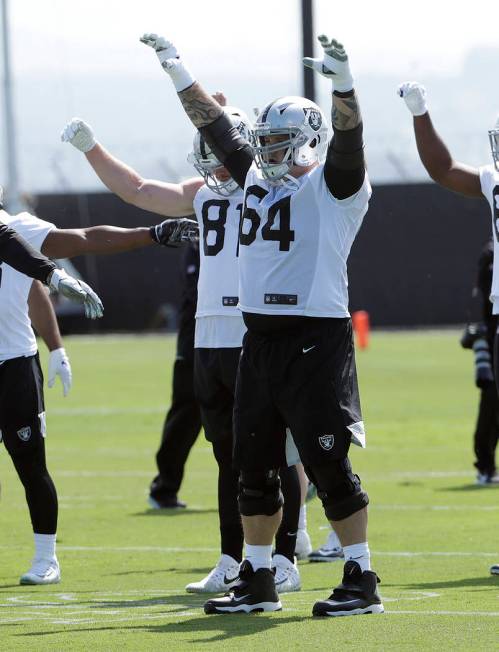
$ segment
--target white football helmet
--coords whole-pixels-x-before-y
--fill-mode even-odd
[[[321,162],[324,157],[328,140],[328,127],[323,112],[317,104],[303,97],[287,96],[277,99],[266,106],[258,117],[254,129],[255,147],[255,163],[267,180],[282,183],[290,182],[289,171],[293,165],[306,167],[316,162]],[[285,136],[279,141],[269,145],[265,139],[270,136]],[[273,157],[274,153],[281,150],[285,150],[281,161],[276,162]]]
[[[491,129],[488,132],[491,149],[493,160],[497,171],[499,171],[499,114],[496,120],[495,126]]]
[[[201,135],[198,130],[195,134],[193,144],[193,150],[188,157],[188,162],[192,164],[204,179],[206,185],[215,192],[223,196],[227,196],[233,193],[239,186],[231,177],[224,182],[216,178],[215,171],[223,166],[207,144]],[[252,126],[246,114],[241,110],[232,106],[224,106],[224,110],[229,116],[233,124],[238,130],[241,135],[252,145],[253,139]]]

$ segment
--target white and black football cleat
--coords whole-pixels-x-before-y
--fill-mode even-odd
[[[48,560],[40,559],[34,559],[30,569],[20,577],[19,583],[22,585],[39,585],[56,584],[61,581],[61,574],[59,565],[57,559]]]
[[[496,564],[490,567],[490,574],[493,575],[499,575],[499,564]]]
[[[259,569],[255,571],[248,560],[243,560],[240,566],[238,583],[227,593],[223,597],[210,599],[204,605],[204,613],[209,614],[220,614],[281,611],[282,607],[275,585],[274,574],[270,569]]]
[[[342,548],[338,538],[333,529],[329,533],[327,541],[319,548],[309,553],[308,560],[312,562],[331,562],[340,560],[344,558],[344,556]]]
[[[220,559],[216,566],[212,569],[208,575],[198,582],[189,583],[185,588],[188,593],[221,593],[225,592],[234,586],[239,580],[239,563],[229,555],[222,554]]]
[[[345,563],[342,583],[334,589],[330,597],[326,600],[316,602],[313,607],[313,616],[327,616],[331,617],[367,614],[379,614],[384,612],[384,608],[377,590],[377,584],[380,580],[374,571],[362,571],[357,562],[351,560]]]

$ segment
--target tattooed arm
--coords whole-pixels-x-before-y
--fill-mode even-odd
[[[233,125],[230,119],[218,102],[205,91],[188,70],[178,55],[176,48],[167,40],[154,34],[144,34],[141,41],[155,50],[161,65],[170,77],[174,85],[185,111],[193,124],[199,131],[216,156],[224,165],[240,187],[244,187],[246,175],[253,162],[252,148]]]
[[[345,199],[357,193],[362,186],[365,176],[365,166],[363,146],[363,130],[362,119],[355,91],[353,89],[345,94],[334,90],[332,98],[332,123],[334,134],[328,148],[324,170],[324,176],[330,192],[338,199]]]

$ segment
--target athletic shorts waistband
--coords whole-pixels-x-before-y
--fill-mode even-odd
[[[335,318],[331,317],[318,317],[287,315],[266,315],[254,313],[243,312],[243,319],[249,333],[260,335],[269,336],[281,334],[284,332],[291,334],[295,332],[299,333],[305,330],[330,326],[341,323],[349,323],[350,317]]]

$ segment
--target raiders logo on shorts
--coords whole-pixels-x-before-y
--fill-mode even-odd
[[[31,436],[31,428],[29,427],[24,427],[17,431],[17,434],[20,439],[25,442],[29,440]]]
[[[328,451],[332,449],[334,445],[334,435],[324,435],[318,437],[320,445],[324,450]]]

